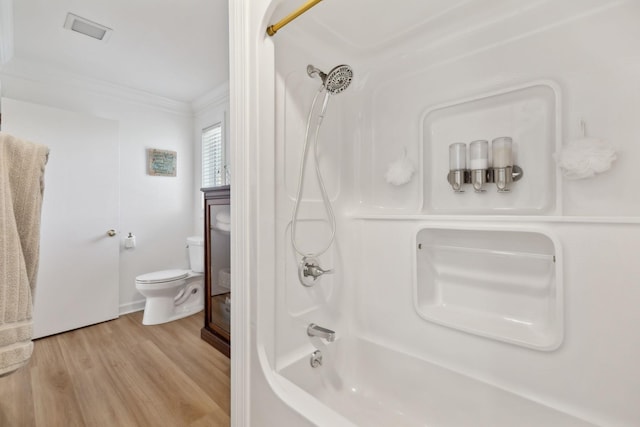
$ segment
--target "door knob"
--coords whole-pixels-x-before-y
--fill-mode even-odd
[[[111,229],[107,231],[107,235],[111,237],[115,236],[116,235],[116,231],[113,229]]]

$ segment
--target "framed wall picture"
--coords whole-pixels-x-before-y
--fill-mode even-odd
[[[147,149],[147,166],[148,164],[147,171],[148,175],[157,176],[169,176],[174,177],[176,176],[177,158],[177,152],[168,150],[154,149]]]

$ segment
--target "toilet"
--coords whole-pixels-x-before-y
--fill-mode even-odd
[[[157,271],[140,275],[136,277],[135,285],[138,292],[146,298],[142,324],[147,325],[153,325],[165,323],[185,317],[202,311],[204,307],[204,239],[200,237],[188,237],[187,242],[191,270],[177,269]]]

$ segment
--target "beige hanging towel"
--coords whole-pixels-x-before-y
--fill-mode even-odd
[[[42,199],[44,187],[44,171],[48,156],[48,147],[24,141],[4,133],[0,133],[0,376],[6,375],[25,365],[29,360],[33,351],[32,334],[32,298],[34,294],[39,258],[40,226]]]

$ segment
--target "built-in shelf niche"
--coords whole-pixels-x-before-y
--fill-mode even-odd
[[[560,210],[559,187],[553,155],[558,150],[560,142],[560,87],[554,82],[544,80],[505,88],[431,107],[422,116],[422,132],[424,179],[423,209],[424,213],[447,214],[554,214]],[[461,142],[467,144],[476,140],[486,140],[490,142],[497,137],[510,137],[513,141],[513,162],[525,170],[522,178],[511,185],[511,192],[498,194],[495,184],[485,184],[485,193],[475,193],[470,185],[464,186],[465,193],[455,193],[447,181],[449,161],[449,144]],[[489,149],[489,165],[493,160]]]
[[[544,231],[518,230],[501,228],[465,229],[441,228],[424,228],[418,231],[416,238],[416,276],[414,292],[415,307],[419,315],[425,320],[477,335],[539,350],[553,351],[561,344],[563,335],[562,289],[561,260],[558,241]]]

